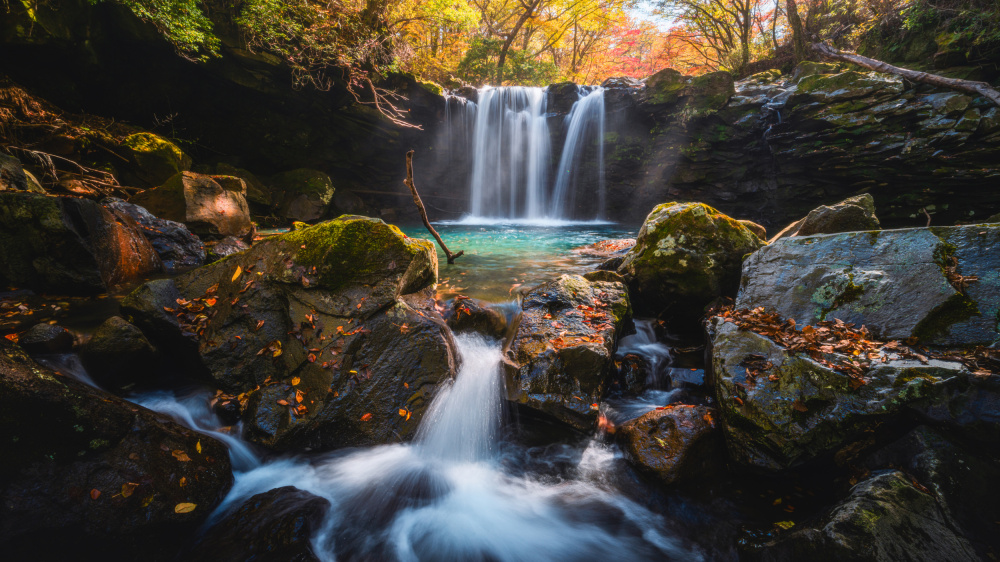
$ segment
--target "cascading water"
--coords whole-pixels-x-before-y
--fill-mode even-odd
[[[549,118],[547,111],[547,89],[527,87],[485,87],[479,93],[478,104],[452,97],[446,99],[449,150],[463,150],[471,146],[470,200],[469,213],[463,223],[516,221],[545,224],[571,219],[577,192],[587,179],[596,186],[597,199],[596,220],[604,217],[605,201],[603,144],[605,116],[603,87],[587,87],[579,89],[579,96],[565,120],[566,136],[554,175]],[[596,166],[583,166],[584,156],[596,144]],[[470,138],[469,123],[471,123],[471,144],[461,142]]]
[[[502,449],[498,436],[503,390],[500,368],[500,344],[474,335],[457,335],[456,342],[464,363],[454,382],[439,392],[421,423],[416,443],[379,446],[368,450],[331,454],[310,460],[290,459],[274,461],[237,476],[235,485],[214,516],[216,520],[250,496],[281,486],[293,486],[329,500],[332,505],[320,531],[313,538],[313,550],[321,560],[479,561],[614,560],[701,560],[700,555],[685,549],[664,531],[664,519],[615,491],[611,475],[621,471],[621,459],[610,448],[595,442],[552,465],[571,464],[575,468],[540,470],[536,454],[508,443]]]

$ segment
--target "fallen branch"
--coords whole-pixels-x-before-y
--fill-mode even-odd
[[[913,82],[922,83],[963,92],[974,95],[981,95],[1000,107],[1000,91],[993,88],[986,82],[981,82],[949,78],[938,75],[896,67],[887,63],[852,53],[840,51],[828,45],[820,43],[813,43],[810,48],[824,58],[848,62],[876,71],[900,76]]]
[[[430,223],[424,206],[413,181],[412,166],[412,158],[415,151],[411,150],[406,154],[406,169],[407,177],[404,182],[410,190],[415,204],[419,211],[425,226],[433,236],[446,255],[448,264],[454,264],[455,259],[463,255],[465,251],[459,251],[453,255],[448,248],[447,248],[442,239]]]

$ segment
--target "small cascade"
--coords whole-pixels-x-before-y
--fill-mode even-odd
[[[567,118],[568,129],[557,171],[551,211],[554,216],[563,216],[568,208],[572,210],[582,177],[581,169],[589,143],[596,144],[598,219],[603,219],[606,206],[604,159],[604,139],[605,119],[604,88],[595,87],[588,92],[584,89],[580,90],[580,98],[573,106]]]
[[[546,191],[550,153],[549,128],[545,117],[546,97],[544,89],[523,87],[486,88],[479,92],[479,104],[466,104],[475,110],[474,131],[471,146],[473,153],[470,187],[470,213],[477,217],[494,217],[538,219],[544,217],[547,204]]]

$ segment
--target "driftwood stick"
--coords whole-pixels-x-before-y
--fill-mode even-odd
[[[411,150],[406,154],[406,171],[407,177],[404,182],[410,190],[415,204],[419,211],[424,224],[428,230],[433,236],[446,255],[448,264],[454,264],[455,259],[463,255],[465,251],[459,251],[453,255],[449,250],[438,233],[432,226],[429,220],[424,206],[418,193],[413,180],[412,165],[412,158],[415,151]]]
[[[912,81],[950,89],[974,95],[981,95],[1000,107],[1000,91],[993,88],[986,82],[981,82],[949,78],[938,75],[896,67],[887,63],[852,53],[843,52],[823,43],[813,43],[810,48],[824,58],[849,62],[879,72],[897,75]]]

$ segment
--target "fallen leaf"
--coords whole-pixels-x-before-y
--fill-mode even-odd
[[[300,378],[298,377],[293,377],[290,382],[292,386],[295,386],[299,384],[300,382]]]
[[[370,413],[365,413],[365,414],[361,416],[360,420],[364,422],[365,422],[369,421],[372,417],[372,414]]]
[[[92,500],[97,500],[100,496],[101,495],[101,491],[97,489],[92,489],[90,492],[90,496]]]
[[[398,410],[398,414],[402,417],[406,417],[408,412],[406,409],[401,408],[401,409]]]
[[[199,439],[196,444],[196,450],[200,455],[202,452],[202,447]]]
[[[184,451],[177,450],[172,451],[172,456],[176,459],[181,462],[187,462],[192,460]]]
[[[186,477],[181,477],[181,479],[179,481],[179,485],[180,487],[184,487],[187,485],[187,481]]]
[[[175,513],[179,514],[190,513],[196,509],[197,505],[193,503],[178,503],[174,509]]]
[[[288,400],[280,399],[275,402],[278,404],[284,406],[288,406],[289,404]]]
[[[134,483],[128,482],[130,483],[123,483],[121,489],[121,495],[126,498],[131,496],[135,490],[139,485],[138,483]]]
[[[141,508],[142,506],[144,508],[149,506],[153,501],[155,497],[155,494],[153,494],[145,498],[141,504]]]
[[[238,265],[232,277],[231,281],[234,282],[239,278],[242,273],[242,268]]]
[[[265,320],[259,320],[256,325],[255,331],[259,330],[264,324],[265,322]]]

